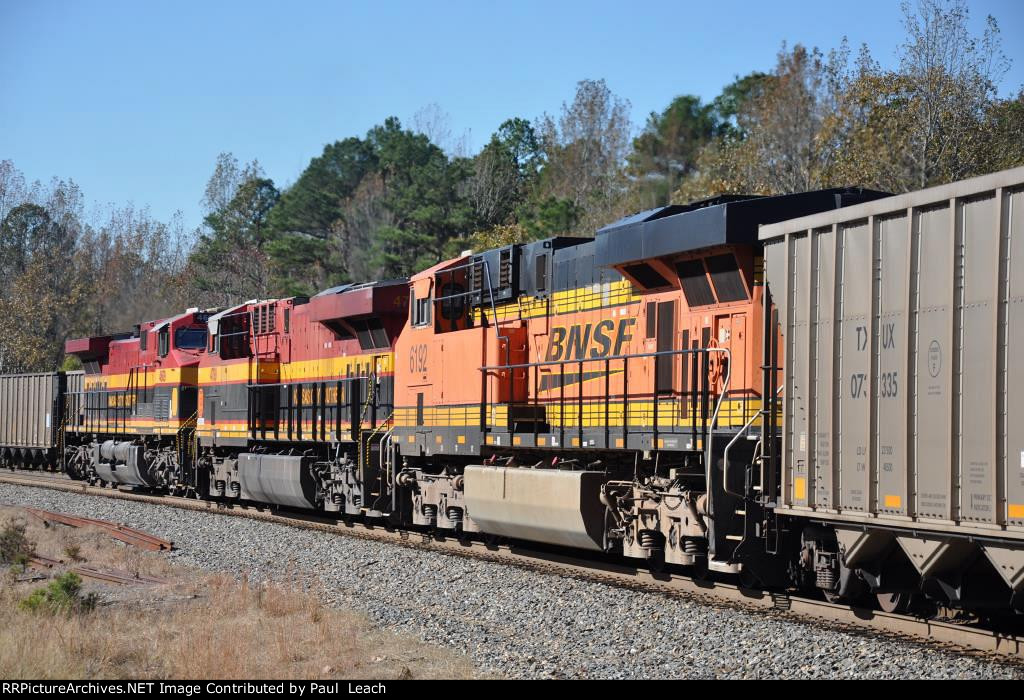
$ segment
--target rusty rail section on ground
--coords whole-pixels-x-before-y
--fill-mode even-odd
[[[114,538],[131,545],[151,551],[173,550],[173,543],[140,530],[117,523],[96,519],[82,517],[32,508],[24,508],[27,512],[44,521],[58,523],[74,527],[85,527],[89,526],[98,527]]]
[[[167,580],[144,574],[115,569],[104,569],[83,565],[69,567],[68,570],[82,577],[98,581],[123,585],[136,584],[158,585],[169,583]],[[36,554],[29,558],[29,565],[38,568],[50,569],[65,563],[61,560]]]

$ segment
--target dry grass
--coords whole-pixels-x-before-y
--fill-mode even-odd
[[[68,616],[33,613],[18,609],[17,602],[47,581],[21,582],[12,571],[4,572],[0,597],[0,678],[149,679],[183,678],[198,679],[455,678],[474,677],[474,672],[467,658],[411,638],[375,630],[363,615],[324,606],[314,594],[302,592],[298,586],[253,586],[224,577],[173,567],[158,553],[144,552],[116,543],[100,532],[54,526],[48,527],[14,509],[0,509],[0,528],[17,517],[27,524],[27,534],[39,554],[69,560],[70,551],[90,565],[131,570],[172,580],[164,586],[86,586],[100,593],[101,603],[93,612]]]

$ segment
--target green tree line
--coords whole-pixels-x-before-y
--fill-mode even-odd
[[[1002,99],[998,89],[1008,69],[995,19],[989,17],[981,36],[971,33],[964,0],[920,0],[902,5],[906,33],[893,68],[883,68],[864,45],[855,54],[845,43],[830,50],[783,45],[771,70],[736,77],[710,102],[683,92],[637,127],[630,122],[630,104],[600,80],[583,80],[557,112],[532,119],[510,115],[475,155],[450,146],[444,123],[405,125],[391,116],[364,134],[328,143],[288,187],[278,187],[256,162],[241,164],[230,152],[219,155],[203,197],[204,222],[192,236],[176,221],[164,224],[133,208],[111,211],[105,219],[84,223],[81,194],[71,181],[28,186],[9,160],[0,165],[0,371],[50,368],[61,361],[60,344],[70,334],[122,330],[137,322],[193,305],[218,306],[251,298],[310,293],[340,283],[405,276],[469,248],[478,249],[556,235],[584,236],[626,214],[672,203],[685,203],[725,193],[780,194],[834,186],[860,186],[898,193],[1024,164],[1024,92]]]

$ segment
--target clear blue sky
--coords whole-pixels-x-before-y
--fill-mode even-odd
[[[434,102],[450,115],[454,133],[470,132],[470,145],[477,150],[505,118],[556,113],[582,78],[604,78],[615,93],[630,100],[636,126],[678,94],[693,93],[711,100],[734,76],[771,68],[782,41],[832,49],[846,35],[854,49],[865,41],[883,65],[891,65],[904,34],[897,0],[819,1],[651,0],[642,3],[556,0],[504,2],[485,0],[283,2],[166,0],[0,0],[0,159],[10,158],[29,179],[72,178],[83,188],[89,206],[133,202],[165,220],[180,209],[191,228],[201,223],[200,200],[218,152],[231,151],[243,162],[256,158],[279,186],[290,184],[326,143],[365,131],[391,114],[409,123],[418,110]],[[1024,0],[976,0],[970,3],[973,25],[979,32],[988,13],[1001,23],[1004,50],[1014,63],[1000,90],[1006,95],[1024,85]]]

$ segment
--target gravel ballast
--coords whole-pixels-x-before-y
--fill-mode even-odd
[[[174,541],[176,549],[166,555],[182,564],[249,577],[251,581],[296,579],[296,572],[312,572],[332,604],[362,611],[383,627],[465,652],[482,671],[515,678],[1022,678],[1021,666],[941,651],[930,646],[839,631],[763,614],[724,608],[689,599],[621,589],[614,586],[489,562],[236,517],[36,488],[0,484],[0,503],[35,507],[121,522]]]

